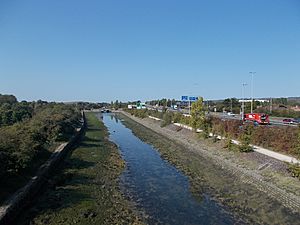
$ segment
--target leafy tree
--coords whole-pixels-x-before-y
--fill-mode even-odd
[[[249,152],[253,151],[253,147],[251,146],[250,146],[252,134],[254,130],[254,126],[251,124],[247,126],[244,129],[244,131],[240,138],[240,142],[239,149],[240,152]]]
[[[11,95],[4,95],[0,94],[0,104],[6,103],[11,104],[17,103],[17,98],[15,96]]]
[[[0,158],[1,162],[0,169],[0,179],[18,174],[26,168],[31,166],[32,163],[35,158],[48,144],[58,140],[68,140],[73,134],[75,130],[79,125],[80,114],[73,105],[68,105],[52,103],[43,104],[36,104],[35,113],[32,117],[14,124],[5,126],[0,129]],[[8,103],[2,105],[1,110],[9,110],[0,114],[5,117],[8,112],[12,112],[12,117],[18,120],[28,116],[30,116],[30,110],[34,110],[29,103],[16,103],[10,108],[6,106],[2,106]]]
[[[174,122],[176,123],[180,123],[182,121],[182,117],[183,117],[181,113],[176,112],[173,117]]]
[[[119,101],[117,99],[113,105],[116,110],[118,110],[120,106]]]
[[[205,113],[203,107],[203,98],[201,97],[199,97],[197,101],[192,103],[191,108],[191,125],[193,128],[195,130],[199,128],[203,128],[203,127],[205,120]]]
[[[161,127],[167,126],[168,125],[172,123],[173,115],[173,114],[169,112],[165,112],[167,113],[164,113],[163,118],[161,125]]]

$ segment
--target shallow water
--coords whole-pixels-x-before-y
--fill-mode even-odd
[[[137,205],[141,212],[145,213],[147,220],[149,224],[217,224],[234,224],[236,221],[231,214],[210,198],[210,195],[204,193],[201,201],[197,201],[192,195],[189,190],[189,185],[188,178],[166,161],[161,158],[159,153],[150,145],[143,142],[134,135],[131,130],[125,127],[122,122],[111,114],[104,114],[103,120],[110,133],[110,140],[117,144],[124,160],[126,161],[126,168],[121,178],[121,186],[128,198],[131,198]]]

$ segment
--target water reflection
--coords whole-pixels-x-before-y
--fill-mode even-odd
[[[118,145],[121,152],[122,156],[126,162],[127,167],[121,178],[121,182],[122,188],[128,197],[132,198],[137,204],[148,216],[147,221],[151,224],[232,224],[235,222],[232,216],[215,202],[211,199],[209,195],[204,194],[201,202],[195,200],[189,191],[189,186],[188,179],[174,167],[162,159],[157,151],[151,146],[141,141],[115,117],[112,115],[104,115],[103,119],[110,132],[110,139]]]

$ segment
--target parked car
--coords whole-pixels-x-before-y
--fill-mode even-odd
[[[286,124],[299,124],[299,121],[295,119],[283,119],[283,123]]]
[[[233,116],[234,118],[235,114],[231,112],[228,112],[227,115],[229,116]]]
[[[294,119],[298,125],[299,123],[300,125],[300,118],[296,118]]]

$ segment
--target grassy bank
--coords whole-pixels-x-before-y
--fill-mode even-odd
[[[23,215],[17,224],[22,224],[27,223],[29,217],[32,224],[131,224],[142,224],[133,211],[133,207],[124,197],[119,190],[118,179],[123,170],[125,165],[119,154],[117,147],[108,140],[108,133],[103,123],[96,118],[95,114],[91,113],[87,113],[87,121],[88,127],[85,135],[82,141],[79,145],[65,161],[64,165],[49,183],[49,187],[34,204],[35,206]]]
[[[269,197],[264,193],[258,190],[248,182],[244,182],[242,177],[234,176],[225,169],[220,162],[218,165],[213,163],[207,158],[196,152],[189,150],[189,148],[173,140],[171,140],[135,122],[122,114],[118,116],[125,120],[123,123],[134,132],[136,136],[158,149],[162,156],[189,177],[192,192],[196,198],[201,202],[203,193],[208,193],[216,199],[221,204],[227,207],[239,217],[251,224],[293,224],[300,219],[298,214],[292,213],[279,202]]]

